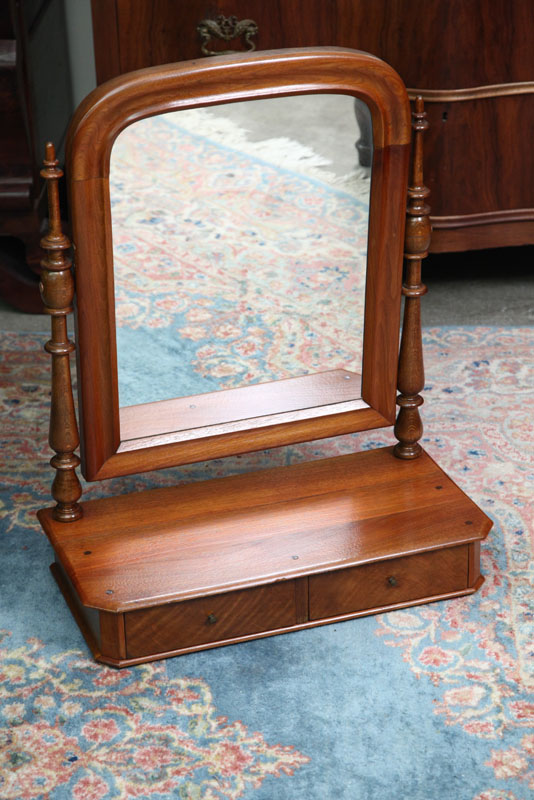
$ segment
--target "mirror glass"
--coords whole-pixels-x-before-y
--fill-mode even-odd
[[[121,429],[131,407],[185,397],[170,427],[179,430],[359,399],[361,366],[372,136],[367,108],[351,97],[339,95],[305,95],[296,97],[259,100],[170,113],[137,122],[119,134],[112,151],[110,176]]]

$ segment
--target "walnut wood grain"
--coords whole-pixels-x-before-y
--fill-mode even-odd
[[[534,242],[534,228],[528,220],[517,215],[514,224],[501,220],[498,212],[528,209],[534,212],[531,189],[534,182],[534,169],[527,138],[521,132],[533,128],[534,14],[531,0],[395,0],[373,0],[371,14],[369,0],[222,0],[213,0],[208,8],[203,0],[92,0],[99,9],[95,22],[95,55],[100,82],[130,70],[183,59],[201,57],[201,43],[196,30],[199,20],[219,14],[253,18],[258,25],[257,48],[335,45],[369,51],[391,64],[410,88],[412,98],[419,94],[424,98],[435,135],[428,138],[425,148],[425,169],[432,196],[434,233],[430,251],[435,252],[505,246]],[[462,232],[445,223],[444,218],[464,217]],[[480,225],[466,220],[472,214],[486,214]],[[115,31],[115,45],[110,45],[110,27]],[[457,181],[457,175],[470,175],[469,181]]]
[[[466,217],[464,224],[477,225],[476,216],[483,215],[487,227],[493,222],[501,224],[502,218],[498,215],[503,212],[514,213],[528,209],[533,213],[531,164],[525,157],[520,133],[534,123],[534,93],[483,98],[460,102],[437,101],[425,104],[430,128],[425,136],[425,153],[429,151],[434,155],[432,159],[425,158],[425,178],[432,195],[432,223],[435,231],[451,225],[450,217]],[[471,175],[471,180],[461,181],[461,190],[458,184],[458,174]]]
[[[72,124],[69,141],[70,188],[77,255],[77,327],[83,459],[90,479],[245,451],[393,422],[401,279],[401,253],[408,160],[407,96],[400,80],[385,65],[361,52],[330,50],[274,53],[166,66],[122,77],[99,89],[82,104]],[[361,397],[342,383],[357,376],[342,370],[213,395],[167,401],[119,411],[118,399],[108,167],[112,142],[125,125],[154,113],[219,102],[322,91],[345,92],[368,103],[373,117],[374,143]],[[420,344],[420,264],[428,246],[428,211],[422,179],[421,132],[425,125],[421,103],[417,101],[414,169],[410,196],[406,242],[407,275],[403,288],[406,301],[399,370],[400,412],[396,427],[398,446],[187,485],[83,502],[83,516],[66,526],[57,517],[57,509],[42,509],[37,515],[56,553],[54,572],[98,661],[122,666],[442,598],[472,593],[481,583],[479,545],[492,523],[419,446],[418,404],[423,377]],[[73,455],[70,406],[63,406],[66,425],[58,456]],[[56,334],[64,332],[65,304],[49,304],[63,321]],[[61,247],[49,247],[63,271]],[[57,338],[58,352],[69,355],[63,339]],[[63,300],[70,294],[67,285],[60,282]],[[306,419],[315,402],[322,404]],[[249,417],[252,405],[260,416]]]
[[[133,658],[184,647],[200,645],[220,640],[227,640],[237,636],[256,634],[275,629],[289,627],[297,623],[295,581],[284,581],[277,584],[201,598],[187,602],[168,604],[163,609],[159,607],[134,611],[125,615],[127,656]]]
[[[112,657],[119,659],[127,658],[126,645],[125,619],[123,614],[117,614],[109,612],[100,611],[99,618],[100,625],[99,638],[101,651]]]
[[[95,29],[97,71],[101,82],[117,75],[110,66],[108,30],[115,25],[119,37],[114,47],[121,73],[156,64],[201,57],[201,41],[196,29],[203,17],[221,14],[253,18],[258,24],[257,47],[265,50],[280,47],[329,46],[353,47],[373,53],[389,62],[401,75],[408,86],[453,90],[458,88],[532,80],[532,8],[530,0],[447,0],[373,0],[371,14],[368,3],[357,0],[253,0],[212,0],[208,7],[204,0],[92,0]],[[486,57],[486,44],[491,43],[491,57]],[[97,46],[102,35],[102,47]]]
[[[135,121],[170,111],[253,99],[325,92],[352,95],[362,100],[369,106],[373,121],[374,146],[380,149],[407,145],[410,139],[406,89],[398,74],[386,63],[367,53],[339,48],[303,48],[221,56],[201,61],[189,61],[144,69],[112,79],[89,94],[78,107],[69,128],[67,144],[70,186],[80,181],[109,177],[110,151],[118,134]]]
[[[91,0],[91,6],[97,83],[99,84],[126,71],[122,67],[119,51],[124,50],[124,45],[121,46],[120,41],[124,35],[124,19],[120,20],[120,28],[117,5],[115,0]],[[171,61],[178,60],[172,57]],[[143,39],[146,41],[146,34]],[[131,67],[135,69],[139,67]]]
[[[521,95],[530,95],[534,94],[534,81],[524,81],[524,82],[468,87],[460,89],[413,89],[407,88],[408,94],[412,101],[419,95],[425,102],[441,102],[452,103],[465,102],[471,100],[485,99]]]
[[[412,461],[401,461],[392,457],[392,447],[205,482],[85,502],[83,519],[67,527],[55,522],[49,510],[39,511],[39,518],[83,605],[118,612],[246,588],[473,541],[485,537],[492,523],[461,491],[426,454]]]
[[[302,442],[388,426],[392,425],[392,420],[385,418],[359,401],[319,407],[313,417],[301,419],[310,412],[290,412],[270,417],[253,418],[247,423],[231,423],[214,427],[214,435],[210,435],[210,428],[195,429],[196,438],[189,438],[190,434],[181,432],[160,435],[143,439],[120,442],[115,453],[109,457],[98,471],[92,474],[91,480],[102,480],[112,477],[202,461]]]
[[[412,114],[414,134],[411,183],[408,192],[408,202],[405,241],[405,280],[401,289],[405,299],[403,323],[399,359],[398,386],[400,394],[396,400],[400,408],[394,430],[395,436],[400,440],[393,451],[398,458],[409,459],[418,457],[422,451],[419,442],[423,429],[419,409],[424,400],[419,393],[424,389],[424,365],[423,361],[420,299],[427,291],[421,280],[421,262],[428,254],[431,238],[431,230],[429,218],[430,208],[426,202],[429,192],[423,182],[423,133],[428,127],[422,98],[418,97],[415,102],[415,109]]]
[[[525,219],[519,213],[516,220],[508,222],[502,221],[500,213],[494,215],[490,212],[483,223],[471,226],[460,225],[456,227],[442,227],[433,231],[431,252],[435,253],[462,252],[468,250],[501,248],[532,244],[534,240],[534,220]],[[440,218],[431,218],[432,223],[439,223]]]
[[[113,80],[93,92],[80,106],[70,127],[67,148],[74,243],[76,247],[77,332],[82,471],[88,480],[99,479],[349,432],[393,423],[395,415],[395,384],[400,308],[401,256],[410,136],[407,94],[397,75],[384,63],[364,53],[327,48],[229,56],[146,69]],[[369,106],[373,118],[374,156],[370,207],[361,393],[362,407],[317,411],[317,418],[302,419],[296,411],[285,417],[281,414],[265,427],[265,418],[243,430],[238,425],[192,442],[178,440],[183,437],[160,438],[174,423],[164,422],[159,437],[131,445],[121,437],[116,359],[112,238],[108,176],[110,152],[115,138],[125,126],[152,114],[222,102],[314,92],[346,93],[362,100]]]
[[[49,464],[56,470],[51,493],[57,504],[53,513],[55,519],[65,522],[71,522],[81,518],[82,510],[78,502],[82,492],[76,469],[81,461],[74,451],[80,444],[71,383],[70,355],[76,348],[67,335],[67,315],[72,312],[74,288],[70,259],[65,254],[70,247],[70,241],[62,232],[60,215],[58,183],[63,174],[58,165],[53,144],[49,142],[46,146],[46,155],[41,173],[47,184],[49,217],[49,226],[47,234],[40,242],[46,254],[41,263],[42,270],[41,293],[45,310],[51,317],[52,338],[44,346],[52,358],[52,384],[49,435],[49,445],[56,452]]]
[[[55,561],[50,566],[50,570],[85,640],[93,656],[97,661],[102,659],[102,649],[100,643],[100,611],[83,606],[67,575],[59,562]],[[106,657],[116,661],[120,659],[116,647],[112,646]]]
[[[361,388],[361,376],[349,370],[339,369],[275,381],[168,400],[120,408],[120,429],[122,442],[176,432],[191,432],[191,436],[198,436],[198,428],[210,427],[239,422],[247,422],[252,418],[262,417],[300,411],[313,415],[317,407],[349,403],[355,408],[366,407],[360,398]]]
[[[302,621],[289,627],[273,629],[246,635],[237,635],[229,639],[222,639],[198,645],[189,645],[185,647],[177,647],[164,651],[154,651],[148,655],[136,657],[118,657],[111,652],[103,653],[88,630],[83,619],[75,612],[72,599],[68,597],[68,590],[62,589],[67,601],[78,623],[95,660],[114,667],[123,668],[172,657],[191,653],[201,650],[210,649],[291,632],[302,631],[313,627],[342,622],[362,617],[440,601],[444,601],[472,594],[478,590],[485,580],[481,576],[479,581],[473,586],[457,591],[448,592],[441,594],[433,594],[413,600],[398,602],[387,606],[369,607],[363,610],[310,621]],[[137,612],[116,615],[124,619]],[[85,613],[92,609],[84,609]],[[299,579],[303,582],[308,579]]]
[[[437,594],[466,589],[468,585],[468,544],[426,553],[422,553],[344,570],[334,575],[327,573],[310,577],[310,619],[319,619],[339,614],[361,611],[370,607],[390,606],[400,601],[411,601]]]
[[[480,540],[469,544],[468,580],[468,586],[477,586],[481,585],[482,580],[480,569]]]
[[[50,509],[39,512],[40,520],[56,552],[55,575],[97,661],[120,667],[390,610],[470,594],[484,582],[479,569],[480,543],[491,527],[491,522],[425,453],[411,462],[394,459],[391,447],[356,454],[187,485],[86,502],[84,517],[68,527],[54,520]]]
[[[205,453],[202,440],[210,439],[210,446],[214,438],[224,445],[231,436],[253,427],[258,435],[267,427],[269,436],[274,434],[274,443],[280,445],[280,435],[285,438],[280,432],[286,422],[300,422],[315,426],[319,418],[324,419],[323,436],[327,435],[332,420],[342,421],[346,428],[345,432],[369,429],[366,423],[371,422],[370,427],[380,427],[389,423],[381,419],[360,399],[287,411],[257,416],[257,410],[249,406],[247,416],[224,423],[218,422],[198,428],[186,428],[182,430],[166,430],[187,423],[187,413],[181,413],[190,406],[190,401],[198,396],[168,401],[160,401],[166,404],[161,413],[150,404],[132,407],[133,413],[131,425],[128,420],[129,410],[120,408],[121,432],[126,438],[122,440],[117,452],[117,457],[131,450],[152,448],[164,444],[188,442],[191,446],[189,452],[193,462]],[[260,434],[250,445],[250,451],[267,447],[266,440]],[[144,433],[152,429],[156,430],[159,423],[162,429],[161,433]],[[363,416],[358,412],[363,410],[372,412]],[[127,420],[125,429],[122,420]],[[240,412],[236,407],[235,416]]]

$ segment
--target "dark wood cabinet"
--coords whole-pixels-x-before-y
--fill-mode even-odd
[[[46,214],[42,181],[39,172],[46,139],[53,140],[61,153],[67,127],[73,108],[64,5],[61,0],[12,0],[0,4],[0,105],[2,120],[0,128],[0,288],[0,295],[22,311],[40,312],[43,308],[39,293],[37,275],[42,254],[40,246],[41,222]]]
[[[528,132],[534,127],[534,4],[529,0],[344,0],[104,0],[91,0],[94,34],[94,50],[98,82],[138,68],[204,56],[198,26],[203,20],[230,19],[254,21],[256,30],[249,40],[258,49],[320,45],[337,45],[369,51],[384,59],[400,73],[412,96],[423,94],[430,126],[425,143],[425,175],[431,194],[433,233],[431,251],[443,252],[534,243],[534,164]],[[45,139],[54,139],[59,149],[73,108],[64,7],[61,0],[9,0],[0,8],[0,102],[4,121],[0,135],[0,295],[24,310],[41,310],[36,278],[28,265],[38,271],[42,196],[38,168]],[[212,37],[211,50],[249,48],[241,34],[228,43]]]
[[[203,57],[198,26],[202,20],[214,20],[219,16],[253,20],[258,30],[251,38],[257,49],[319,45],[335,45],[366,50],[384,59],[398,71],[413,95],[423,94],[431,127],[425,141],[425,174],[431,193],[433,231],[432,252],[442,252],[534,243],[534,161],[528,132],[534,127],[534,6],[530,0],[365,0],[153,0],[92,0],[97,75],[99,83],[113,76],[139,68],[173,61]],[[227,43],[213,38],[213,50],[248,49],[242,35]]]

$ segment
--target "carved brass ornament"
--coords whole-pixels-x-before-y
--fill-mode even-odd
[[[240,51],[232,50],[212,50],[207,47],[212,38],[228,42],[236,38],[240,37],[247,46],[246,52],[254,51],[257,45],[252,41],[252,37],[258,34],[258,25],[251,19],[238,20],[236,16],[224,17],[222,14],[213,19],[204,19],[198,24],[197,29],[201,39],[201,50],[202,54],[208,56],[234,53]]]

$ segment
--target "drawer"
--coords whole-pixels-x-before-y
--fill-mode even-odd
[[[309,578],[310,620],[314,620],[407,602],[466,589],[468,584],[468,544],[399,558],[313,576]]]
[[[125,613],[125,628],[127,657],[134,658],[176,650],[294,625],[297,620],[296,591],[295,581],[290,580],[271,585],[133,611]]]

